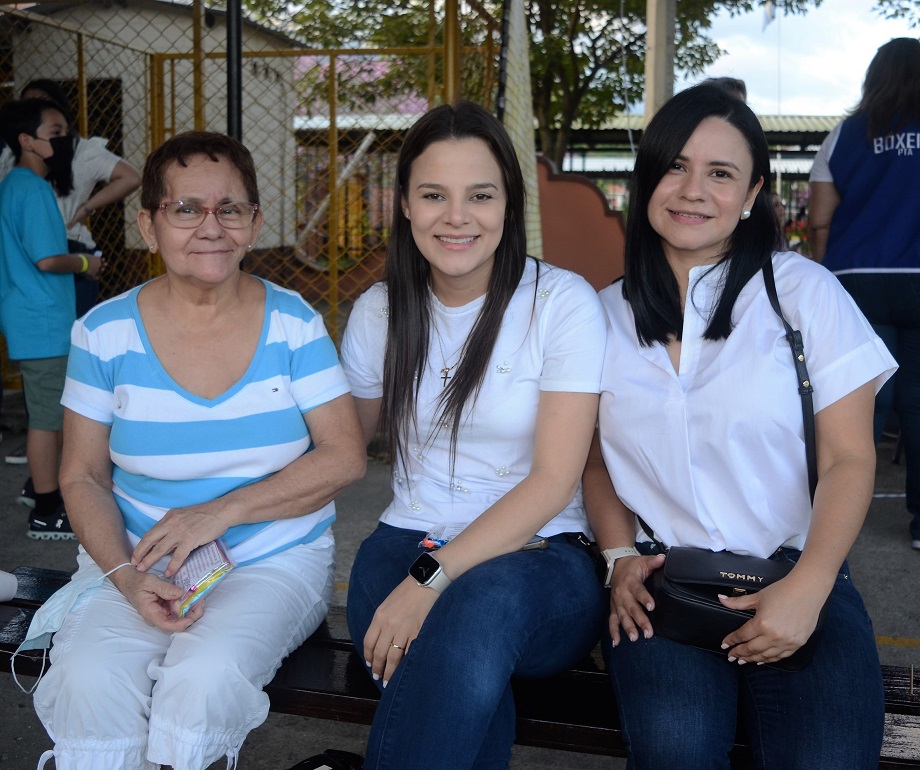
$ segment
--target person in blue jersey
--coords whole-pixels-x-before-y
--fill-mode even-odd
[[[595,293],[583,278],[526,256],[523,178],[511,141],[498,119],[477,104],[462,102],[435,108],[420,119],[407,134],[398,158],[386,282],[374,285],[354,304],[341,353],[368,441],[380,426],[394,456],[393,500],[356,555],[349,582],[348,621],[352,639],[382,693],[368,740],[366,770],[455,770],[508,767],[516,730],[511,676],[544,677],[573,665],[595,646],[602,630],[605,598],[587,547],[589,532],[578,483],[595,423],[605,335],[602,313]]]
[[[860,103],[851,114],[830,132],[816,156],[810,176],[809,227],[813,258],[833,272],[851,295],[900,365],[897,374],[881,390],[876,401],[874,427],[876,443],[880,438],[893,408],[897,415],[906,464],[906,509],[911,518],[909,529],[913,549],[920,550],[920,216],[916,215],[920,204],[920,39],[898,37],[881,46],[867,69]]]
[[[257,238],[263,218],[251,153],[238,141],[219,134],[194,132],[174,136],[150,155],[144,169],[139,228],[151,251],[161,255],[166,274],[97,306],[74,325],[66,383],[62,491],[80,547],[77,572],[61,598],[51,597],[51,618],[40,613],[29,635],[56,630],[50,668],[35,692],[35,708],[52,741],[58,770],[178,768],[200,770],[224,756],[232,767],[248,732],[263,722],[270,706],[263,690],[287,654],[302,643],[325,617],[332,592],[334,495],[364,474],[366,458],[361,428],[345,376],[320,316],[299,295],[242,272],[240,263]],[[237,566],[182,618],[174,612],[182,591],[170,580],[193,549],[221,537]]]

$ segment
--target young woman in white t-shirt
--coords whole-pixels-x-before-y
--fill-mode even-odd
[[[606,601],[584,542],[588,529],[578,484],[595,422],[605,331],[597,296],[582,278],[525,256],[524,183],[510,139],[496,118],[474,103],[435,107],[408,132],[399,157],[386,281],[373,287],[354,305],[341,352],[368,442],[380,429],[394,459],[393,499],[376,530],[359,548],[350,578],[347,613],[353,641],[383,693],[369,736],[367,770],[455,770],[508,767],[516,727],[510,676],[544,677],[572,665],[594,647],[602,630]]]

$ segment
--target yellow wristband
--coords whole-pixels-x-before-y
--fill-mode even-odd
[[[87,273],[89,266],[89,262],[88,258],[86,254],[77,254],[81,260],[81,269],[77,272],[82,273]]]

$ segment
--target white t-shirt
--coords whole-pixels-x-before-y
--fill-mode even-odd
[[[94,189],[98,183],[108,183],[120,158],[106,149],[108,140],[102,137],[80,138],[76,146],[72,163],[73,175],[73,189],[70,194],[64,197],[56,196],[57,202],[66,226],[71,220],[79,207],[91,197]],[[95,247],[95,242],[83,221],[67,229],[67,238],[81,242],[90,247]],[[6,175],[15,163],[12,152],[9,147],[4,147],[0,156],[0,180]]]
[[[678,376],[663,345],[639,346],[633,315],[619,282],[599,294],[608,319],[608,339],[602,383],[599,422],[603,456],[619,498],[654,530],[656,537],[667,545],[691,546],[767,557],[782,545],[802,549],[811,518],[805,454],[802,409],[790,348],[781,322],[770,305],[760,272],[741,291],[733,310],[735,326],[727,340],[709,341],[702,339],[725,265],[691,269]],[[871,380],[877,392],[896,369],[895,361],[835,277],[823,267],[790,252],[773,254],[778,297],[788,323],[802,332],[816,413]],[[637,540],[649,540],[637,525]]]
[[[384,522],[398,527],[428,531],[437,524],[468,524],[527,476],[532,462],[538,400],[541,390],[598,393],[605,339],[603,314],[594,290],[582,278],[570,272],[541,263],[536,287],[536,261],[528,259],[524,275],[507,309],[482,388],[459,433],[453,477],[450,472],[450,429],[431,436],[434,403],[444,389],[440,369],[454,364],[486,297],[482,297],[463,307],[446,307],[431,294],[432,318],[441,339],[432,328],[428,361],[419,391],[418,430],[407,442],[409,467],[394,466],[393,501],[381,516]],[[374,285],[357,301],[350,316],[342,348],[342,362],[355,397],[373,399],[382,397],[383,358],[386,346],[387,297],[384,283]],[[569,531],[589,532],[580,489],[571,503],[539,532],[543,537]]]
[[[829,166],[829,162],[837,143],[843,124],[842,120],[831,131],[823,141],[814,159],[811,171],[809,177],[809,182],[824,182],[833,183],[833,176]]]

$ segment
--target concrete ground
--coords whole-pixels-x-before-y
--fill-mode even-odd
[[[904,500],[904,466],[891,463],[895,445],[886,440],[880,445],[875,499],[870,509],[868,519],[850,557],[853,575],[874,620],[882,663],[902,665],[920,664],[920,605],[915,594],[920,581],[920,553],[910,549]],[[241,751],[239,770],[286,770],[302,759],[331,747],[362,753],[367,734],[366,727],[271,713],[266,723],[252,733]],[[9,571],[23,564],[74,571],[76,543],[36,541],[26,538],[27,509],[14,501],[28,472],[25,466],[0,463],[0,569]],[[389,500],[389,468],[378,460],[371,461],[366,479],[343,493],[338,502],[338,519],[334,527],[338,545],[335,602],[344,606],[349,569],[358,544],[374,528],[377,517]],[[35,767],[41,752],[52,746],[32,709],[30,697],[20,692],[9,675],[0,674],[0,769],[25,770]],[[512,770],[542,770],[552,768],[595,770],[626,767],[622,760],[515,746]],[[21,393],[7,391],[1,421],[5,425],[0,457],[12,452],[23,440]],[[213,770],[224,767],[224,763],[215,763]],[[35,680],[23,678],[28,687]]]

